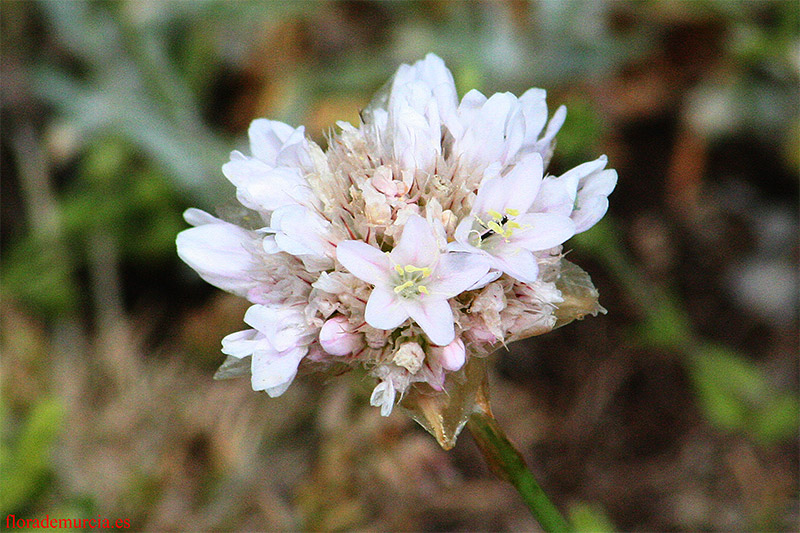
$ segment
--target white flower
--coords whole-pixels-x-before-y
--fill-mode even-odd
[[[589,229],[604,216],[608,208],[608,195],[614,190],[617,180],[617,172],[612,169],[605,169],[607,162],[607,156],[602,156],[595,161],[584,163],[568,171],[559,177],[546,177],[542,183],[541,190],[531,209],[538,212],[559,214],[571,217],[575,224],[575,233],[580,233]]]
[[[453,253],[440,253],[433,230],[425,219],[415,215],[410,217],[405,225],[401,239],[395,248],[387,254],[363,242],[351,240],[338,243],[337,256],[340,263],[355,276],[375,286],[367,303],[365,317],[367,323],[376,328],[389,330],[398,327],[408,318],[414,320],[427,335],[433,344],[446,345],[453,341],[455,335],[452,310],[447,300],[459,294],[474,284],[486,274],[489,265],[471,254]]]
[[[340,240],[333,235],[330,223],[312,210],[304,206],[298,205],[286,205],[277,209],[271,214],[270,227],[263,230],[274,233],[275,249],[291,254],[301,259],[309,271],[320,271],[330,269],[333,265],[333,259],[335,255],[335,242]]]
[[[259,285],[260,265],[251,251],[259,246],[259,238],[256,233],[219,219],[198,209],[188,209],[184,215],[185,219],[195,227],[181,232],[177,238],[178,256],[196,271],[207,282],[217,287],[246,298],[249,292]]]
[[[458,107],[457,119],[448,124],[455,139],[454,152],[462,164],[471,169],[481,170],[492,164],[500,164],[503,168],[532,153],[539,153],[547,163],[550,157],[554,138],[566,118],[566,108],[560,107],[551,119],[543,136],[539,137],[547,119],[547,110],[544,91],[540,89],[530,89],[519,99],[510,93],[499,93],[487,98],[475,89],[467,93]]]
[[[304,127],[295,129],[281,122],[259,119],[252,122],[249,132],[253,157],[249,157],[237,151],[231,152],[231,161],[222,166],[223,174],[237,187],[237,198],[245,207],[262,212],[272,211],[282,206],[294,204],[307,205],[316,205],[318,202],[303,175],[311,168],[311,158],[309,154],[309,144],[304,135]]]
[[[527,212],[537,196],[544,169],[540,153],[532,153],[517,163],[507,175],[490,177],[481,184],[470,214],[455,229],[455,238],[458,244],[451,246],[452,249],[480,254],[490,259],[492,267],[525,282],[534,282],[538,274],[537,260],[532,252],[551,248],[562,243],[574,234],[574,224],[569,217],[559,214]]]
[[[307,326],[300,311],[296,307],[255,305],[249,308],[243,320],[254,328],[229,335],[223,339],[223,353],[238,358],[252,356],[251,369],[251,381],[254,390],[265,390],[272,398],[283,394],[295,377],[300,361],[308,352],[308,346],[313,340],[314,332]]]
[[[380,382],[375,388],[371,394],[370,403],[373,406],[381,408],[381,415],[385,417],[390,415],[394,406],[396,391],[392,381],[390,380]]]

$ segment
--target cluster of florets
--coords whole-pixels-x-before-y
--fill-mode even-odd
[[[254,120],[249,130],[251,156],[234,151],[222,172],[235,185],[238,201],[250,211],[249,229],[191,208],[184,216],[194,227],[178,234],[178,254],[209,283],[248,299],[252,303],[243,320],[252,328],[226,336],[221,343],[229,366],[248,357],[253,388],[277,397],[287,389],[300,369],[363,365],[378,381],[370,402],[388,416],[398,397],[414,384],[423,383],[440,392],[448,372],[458,371],[471,355],[486,353],[503,342],[552,330],[562,296],[555,283],[561,266],[562,242],[594,225],[605,213],[617,178],[615,170],[606,170],[606,157],[579,166],[558,177],[544,174],[566,112],[562,105],[549,120],[544,89],[530,89],[518,98],[507,92],[488,97],[473,89],[459,103],[453,79],[441,59],[431,53],[423,61],[400,67],[389,86],[363,112],[360,127],[340,122],[326,152],[305,136],[304,129],[265,119]]]

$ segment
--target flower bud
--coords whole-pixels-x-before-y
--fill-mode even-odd
[[[325,351],[333,355],[342,356],[350,354],[357,349],[363,344],[361,336],[352,332],[347,318],[341,315],[337,315],[324,323],[320,331],[319,338],[320,344]]]
[[[442,349],[440,361],[443,368],[450,371],[457,371],[464,365],[466,352],[464,342],[459,338],[457,338]]]

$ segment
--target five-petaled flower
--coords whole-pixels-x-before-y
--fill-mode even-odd
[[[492,267],[524,282],[535,283],[538,273],[538,264],[533,252],[549,249],[561,244],[574,234],[574,224],[568,215],[557,213],[529,212],[542,182],[543,164],[540,153],[533,152],[515,165],[506,176],[495,175],[499,166],[488,167],[469,216],[464,219],[455,230],[456,243],[450,246],[452,250],[461,250],[482,255],[490,259]]]
[[[448,300],[475,285],[489,270],[489,264],[477,256],[455,252],[441,252],[434,230],[426,220],[413,214],[406,222],[399,242],[388,254],[361,241],[351,240],[340,242],[337,248],[337,259],[347,270],[360,279],[374,285],[366,306],[365,317],[368,324],[378,329],[392,330],[410,318],[420,326],[433,344],[445,346],[455,339],[453,316]]]

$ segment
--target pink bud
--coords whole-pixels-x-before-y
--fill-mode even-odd
[[[373,176],[371,182],[374,188],[385,195],[390,197],[399,196],[396,182],[393,179],[392,172],[386,167],[381,166],[377,169]]]
[[[320,344],[325,351],[333,355],[342,356],[350,354],[355,350],[359,348],[363,343],[361,336],[352,332],[347,318],[341,315],[337,315],[324,323],[320,331],[319,338]]]
[[[466,355],[464,342],[459,338],[457,338],[442,349],[440,362],[443,368],[450,371],[458,371],[464,364]]]

